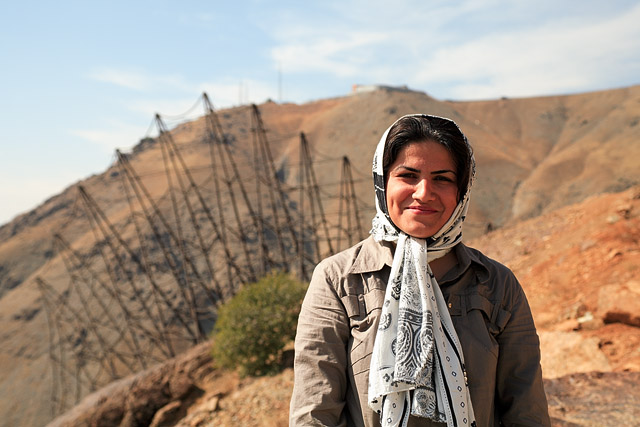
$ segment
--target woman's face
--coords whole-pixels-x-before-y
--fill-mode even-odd
[[[388,170],[386,186],[386,199],[390,218],[397,227],[408,235],[418,238],[427,238],[432,236],[441,229],[451,216],[458,203],[456,169],[452,157],[445,147],[434,141],[422,141],[408,144],[400,150],[397,157]]]

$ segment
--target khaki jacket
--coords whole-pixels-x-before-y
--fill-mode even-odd
[[[376,242],[370,237],[353,247],[322,261],[315,269],[300,314],[295,344],[295,379],[290,411],[290,425],[363,426],[380,426],[379,417],[367,404],[369,365],[393,256],[391,247]],[[459,264],[438,281],[442,291],[463,349],[471,397],[478,427],[500,426],[550,426],[550,421],[542,381],[540,362],[539,341],[526,297],[518,281],[509,268],[460,243],[455,249]],[[410,417],[409,426],[443,426],[423,418]]]

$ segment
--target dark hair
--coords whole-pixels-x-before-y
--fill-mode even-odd
[[[393,164],[402,148],[412,143],[427,141],[434,141],[445,147],[452,157],[456,170],[456,175],[458,187],[458,200],[463,196],[469,184],[472,150],[465,137],[455,123],[448,119],[425,115],[402,117],[392,126],[386,138],[383,159],[383,171],[386,182],[389,167]]]

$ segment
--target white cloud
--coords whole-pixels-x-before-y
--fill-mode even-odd
[[[490,0],[481,2],[472,1],[423,3],[401,2],[391,9],[375,2],[366,6],[361,2],[329,3],[336,12],[336,22],[330,26],[300,12],[283,15],[274,29],[266,28],[278,44],[269,51],[274,62],[281,64],[287,74],[322,73],[337,79],[354,78],[360,81],[408,85],[413,88],[426,90],[436,96],[470,99],[504,96],[527,96],[581,91],[636,83],[640,70],[640,6],[604,10],[591,2],[581,3],[578,9],[570,5],[559,5],[553,1],[542,1],[534,6],[526,3]]]
[[[104,69],[93,73],[90,76],[93,80],[108,83],[127,88],[141,91],[149,89],[149,80],[141,73],[122,70],[110,69]]]
[[[144,114],[152,118],[156,112],[169,115],[179,115],[193,106],[195,99],[204,92],[208,92],[210,99],[215,100],[215,105],[223,108],[248,103],[261,103],[268,99],[273,99],[277,96],[275,84],[269,84],[262,81],[250,78],[222,76],[218,81],[212,82],[204,81],[200,82],[190,81],[182,75],[156,75],[142,71],[121,70],[114,68],[106,68],[91,75],[92,79],[143,92],[151,92],[155,94],[142,98],[133,99],[126,102],[126,108],[131,111]],[[339,50],[334,47],[330,47],[325,44],[324,49]],[[177,95],[166,96],[170,93]]]
[[[607,80],[607,75],[631,74],[629,69],[622,65],[631,58],[637,74],[640,63],[637,53],[640,49],[640,6],[629,12],[602,22],[557,22],[528,31],[496,35],[490,35],[455,46],[438,48],[432,56],[422,60],[413,84],[427,86],[440,83],[452,83],[454,87],[452,96],[463,99],[476,99],[503,95],[524,96],[579,91]],[[610,77],[610,81],[619,80]]]
[[[278,43],[270,51],[271,59],[289,73],[324,73],[337,78],[355,78],[375,81],[385,77],[403,75],[397,70],[405,70],[446,41],[459,38],[461,31],[453,25],[458,17],[463,14],[485,13],[497,0],[465,1],[452,4],[447,1],[418,2],[399,0],[390,8],[388,2],[380,0],[358,0],[346,2],[338,1],[324,3],[327,10],[318,11],[312,7],[309,11],[301,9],[283,12],[276,16],[276,22],[262,28]]]
[[[139,70],[129,70],[113,68],[104,68],[90,74],[90,78],[97,81],[108,83],[118,86],[139,91],[151,91],[171,89],[185,90],[189,90],[189,85],[181,75],[155,75]]]
[[[338,35],[319,35],[313,32],[301,34],[298,30],[292,30],[287,38],[292,41],[279,45],[271,50],[271,55],[274,61],[279,64],[288,72],[296,73],[301,72],[325,72],[340,77],[349,77],[356,76],[374,60],[379,59],[372,55],[372,50],[377,44],[385,40],[389,37],[383,33],[356,31],[345,32]]]

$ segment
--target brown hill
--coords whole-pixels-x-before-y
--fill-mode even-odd
[[[467,237],[479,237],[489,228],[497,228],[577,202],[598,193],[624,190],[638,183],[640,86],[623,89],[568,96],[474,102],[439,101],[419,92],[384,90],[299,105],[269,103],[259,106],[279,176],[293,189],[300,173],[299,132],[304,131],[311,147],[316,176],[321,187],[329,222],[335,227],[339,211],[338,182],[342,155],[350,158],[363,228],[367,229],[373,210],[369,163],[377,140],[388,124],[404,113],[423,112],[454,118],[474,145],[479,172],[467,228]],[[61,240],[51,239],[55,232],[96,271],[93,283],[113,275],[126,276],[132,269],[125,267],[111,271],[99,256],[111,241],[103,235],[96,235],[97,224],[85,210],[76,185],[32,210],[0,228],[0,384],[0,408],[5,425],[38,425],[51,418],[57,379],[74,374],[55,375],[50,362],[52,327],[45,305],[43,283],[59,295],[71,295],[70,275],[60,249]],[[558,225],[569,238],[570,233],[586,237],[579,244],[546,246],[547,221],[521,235],[519,251],[495,256],[511,265],[524,283],[539,283],[545,298],[529,293],[538,322],[551,333],[573,333],[574,325],[567,323],[555,330],[558,318],[567,318],[574,322],[597,309],[591,276],[611,286],[622,286],[624,292],[635,292],[634,282],[624,279],[635,271],[632,264],[624,264],[628,275],[608,275],[601,268],[602,257],[625,261],[628,252],[604,252],[603,246],[589,243],[598,238],[580,227],[585,220],[576,213],[575,222]],[[140,251],[144,245],[136,243],[137,219],[144,215],[141,201],[131,210],[122,185],[123,171],[115,164],[101,174],[85,179],[81,184],[125,244],[130,242],[133,251]],[[163,151],[157,139],[142,141],[128,158],[161,214],[178,224],[189,215],[186,203],[172,209],[172,188],[163,169]],[[211,180],[205,117],[179,126],[170,133],[197,182]],[[246,107],[219,112],[221,125],[237,158],[241,174],[248,174],[256,165],[250,159],[252,131],[257,126]],[[138,290],[119,288],[134,313],[148,309],[140,302],[152,298],[150,282],[139,268],[130,280],[145,287]],[[68,348],[81,353],[91,325],[69,323],[77,330]],[[102,315],[101,321],[107,323],[108,310],[101,313],[100,298],[84,303],[76,296],[69,305]],[[516,232],[497,231],[494,235],[503,236],[503,241],[480,248],[488,252],[507,249]],[[231,211],[231,203],[215,204],[215,193],[210,186],[202,191],[217,213]],[[170,301],[181,299],[166,279],[169,271],[157,271],[164,274],[158,289],[167,291]],[[136,366],[128,355],[111,367],[116,376],[128,373],[126,365]],[[112,322],[117,327],[113,334],[136,336],[120,317]],[[564,265],[568,253],[589,256],[591,261]],[[251,218],[246,209],[240,213],[245,225],[226,225],[229,230],[238,234]],[[93,384],[85,383],[72,389],[76,399],[90,392]],[[577,289],[555,293],[556,284],[569,280]],[[538,308],[547,300],[558,303],[554,311]],[[610,327],[612,335],[629,336],[615,324]],[[613,344],[605,344],[602,348],[612,354],[622,351]],[[196,237],[193,230],[183,238],[195,247]],[[148,354],[159,361],[169,356],[149,350]],[[105,380],[96,369],[94,387]],[[225,265],[223,249],[216,247],[216,255]],[[160,245],[156,242],[148,251],[161,254]],[[617,308],[608,311],[610,318],[620,318]],[[237,187],[229,186],[229,192],[241,197]],[[222,283],[229,292],[238,283]],[[177,340],[175,350],[185,348],[185,342]],[[590,332],[595,340],[602,327]],[[213,228],[203,228],[204,232],[213,236]],[[534,263],[535,256],[546,261],[542,264]],[[622,227],[626,220],[615,222],[614,227]],[[159,239],[171,240],[166,231]],[[116,302],[112,299],[110,308],[116,312]],[[178,175],[171,175],[176,188]],[[140,329],[150,327],[141,320]],[[142,234],[152,235],[149,226]],[[636,363],[633,358],[620,363]],[[115,250],[111,260],[120,256]],[[137,298],[141,292],[149,298]]]
[[[507,263],[521,279],[533,308],[541,337],[546,391],[554,426],[608,426],[635,425],[640,412],[638,382],[640,378],[640,331],[637,314],[640,307],[640,187],[621,193],[592,197],[585,201],[483,236],[468,243]],[[236,374],[212,370],[208,344],[204,343],[178,358],[95,393],[65,415],[55,420],[49,427],[93,425],[131,425],[133,418],[144,425],[174,425],[184,427],[213,425],[286,426],[293,378],[291,367],[274,377],[240,379]]]

